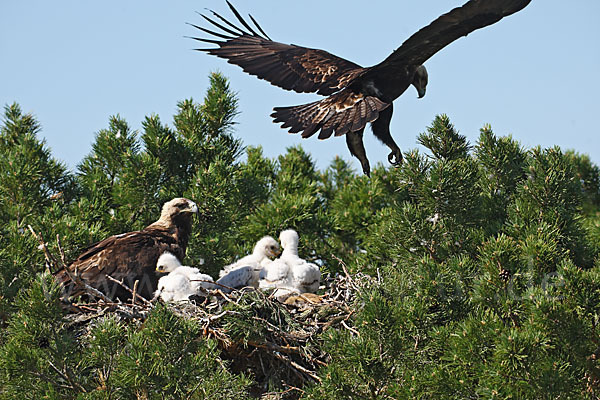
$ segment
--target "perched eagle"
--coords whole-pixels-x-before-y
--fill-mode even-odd
[[[121,282],[130,288],[134,288],[134,282],[138,280],[137,293],[146,298],[151,299],[158,283],[158,278],[155,270],[159,257],[165,250],[176,256],[179,260],[183,260],[191,231],[193,213],[198,213],[198,207],[193,201],[183,198],[176,198],[163,204],[160,219],[141,230],[112,236],[90,246],[72,263],[67,267],[71,275],[77,276],[90,286],[99,290],[110,298],[118,298],[124,300],[130,298],[132,294],[120,285],[107,278],[109,276]],[[67,295],[71,296],[80,294],[79,287],[71,282],[68,272],[63,269],[56,273],[57,279],[65,285]]]
[[[273,119],[292,133],[302,132],[302,137],[307,138],[319,132],[318,139],[328,139],[333,133],[337,136],[346,135],[346,142],[351,154],[360,160],[364,174],[369,175],[370,167],[362,140],[364,128],[370,122],[374,135],[391,149],[387,159],[394,165],[402,162],[402,153],[392,137],[389,128],[393,110],[393,103],[411,84],[415,87],[420,98],[425,95],[428,75],[423,63],[448,44],[473,31],[495,23],[504,17],[519,11],[529,4],[531,0],[470,0],[462,6],[448,12],[414,34],[382,62],[366,68],[322,50],[309,48],[272,41],[250,14],[254,27],[245,21],[234,7],[227,1],[230,8],[243,27],[238,27],[212,10],[213,18],[201,15],[208,22],[221,30],[219,32],[191,25],[219,39],[192,38],[200,41],[215,44],[218,48],[196,49],[226,59],[230,63],[240,66],[246,72],[281,88],[298,92],[314,92],[328,97],[322,100],[298,106],[274,108]]]

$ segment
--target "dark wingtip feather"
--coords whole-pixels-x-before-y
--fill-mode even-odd
[[[234,39],[235,37],[228,36],[224,34],[207,29],[191,23],[187,23],[197,29],[214,36],[217,37],[228,40]]]
[[[310,126],[306,127],[301,135],[302,138],[308,138],[315,134],[321,127],[321,125],[319,124],[312,123]]]
[[[218,45],[220,46],[223,42],[218,40],[206,39],[194,37],[190,37],[188,36],[186,37],[197,41],[209,43],[213,44]]]
[[[202,14],[198,14],[208,22],[222,30],[234,36],[238,36],[240,34],[239,33],[232,30],[206,16]],[[212,10],[208,10],[210,11],[214,13]]]
[[[252,21],[259,30],[264,36],[266,39],[271,40],[272,40],[265,32],[262,28],[250,13],[249,16]]]
[[[243,18],[240,14],[231,3],[227,0],[226,1],[231,10],[242,25],[247,29],[255,36],[259,36],[252,28]]]
[[[334,127],[332,126],[328,126],[330,127],[323,127],[319,135],[318,134],[318,139],[323,140],[324,140],[330,137],[333,133]]]
[[[249,35],[249,33],[244,31],[237,26],[232,23],[216,12],[214,11],[210,10],[213,15],[226,24],[237,31],[239,33],[235,33],[238,35]]]

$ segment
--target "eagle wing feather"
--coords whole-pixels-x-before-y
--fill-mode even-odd
[[[229,26],[229,28],[202,14],[203,18],[223,32],[217,32],[195,25],[189,24],[213,36],[213,39],[208,39],[193,37],[193,39],[218,45],[218,48],[196,49],[227,60],[232,64],[240,66],[245,72],[267,81],[276,86],[301,93],[311,93],[315,92],[322,95],[330,95],[345,87],[355,78],[365,71],[361,66],[323,50],[276,42],[271,40],[250,15],[260,34],[255,31],[228,2],[235,16],[245,28],[238,27],[213,11],[213,15]]]
[[[503,18],[519,11],[528,5],[532,0],[470,0],[462,6],[458,7],[439,17],[430,24],[416,32],[410,37],[396,50],[382,62],[370,68],[369,75],[381,73],[385,69],[408,65],[421,65],[427,60],[443,48],[454,41],[478,29],[494,24]]]
[[[185,251],[173,237],[158,229],[147,228],[141,231],[136,231],[109,237],[88,247],[68,268],[86,282],[103,291],[111,297],[115,293],[111,288],[114,284],[108,281],[106,275],[130,285],[137,279],[142,279],[146,276],[152,281],[146,282],[141,282],[139,293],[146,297],[151,296],[154,278],[154,267],[159,256],[165,251],[169,251],[181,259],[183,259]],[[70,280],[68,274],[63,271],[58,271],[57,277],[63,284]]]

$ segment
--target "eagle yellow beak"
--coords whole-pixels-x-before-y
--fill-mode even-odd
[[[198,209],[197,204],[191,201],[188,201],[188,208],[187,208],[181,211],[184,211],[182,212],[198,213]]]

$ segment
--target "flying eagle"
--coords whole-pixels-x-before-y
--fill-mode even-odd
[[[193,213],[198,213],[198,207],[193,201],[183,198],[176,198],[163,204],[160,218],[142,230],[111,236],[90,246],[67,267],[68,271],[61,270],[56,273],[56,278],[65,285],[66,295],[75,296],[81,293],[77,284],[72,284],[70,275],[76,277],[92,287],[99,290],[111,299],[118,298],[124,300],[131,297],[131,293],[117,283],[106,277],[108,276],[121,282],[129,288],[134,288],[134,284],[138,280],[137,293],[150,300],[157,287],[158,279],[155,269],[160,255],[166,251],[175,255],[179,260],[183,260],[191,231]]]
[[[387,159],[393,166],[402,162],[402,153],[392,137],[389,128],[393,110],[393,101],[405,92],[411,84],[416,88],[419,98],[424,97],[429,76],[423,63],[447,45],[473,31],[495,23],[504,17],[519,11],[529,4],[531,0],[470,0],[462,6],[451,10],[414,34],[382,62],[371,67],[363,67],[325,51],[272,41],[252,16],[253,28],[227,0],[228,5],[242,26],[237,26],[212,10],[213,18],[201,15],[206,21],[221,31],[215,31],[191,24],[214,38],[192,38],[201,41],[217,45],[219,47],[196,49],[228,60],[228,62],[239,66],[246,72],[281,88],[302,93],[310,92],[328,96],[322,100],[302,105],[287,107],[275,107],[272,116],[275,123],[280,123],[292,133],[302,132],[302,137],[307,138],[319,132],[318,139],[328,139],[333,133],[337,136],[346,135],[346,140],[350,153],[359,159],[364,173],[369,175],[370,167],[363,144],[363,134],[366,124],[370,122],[374,135],[391,149]]]

